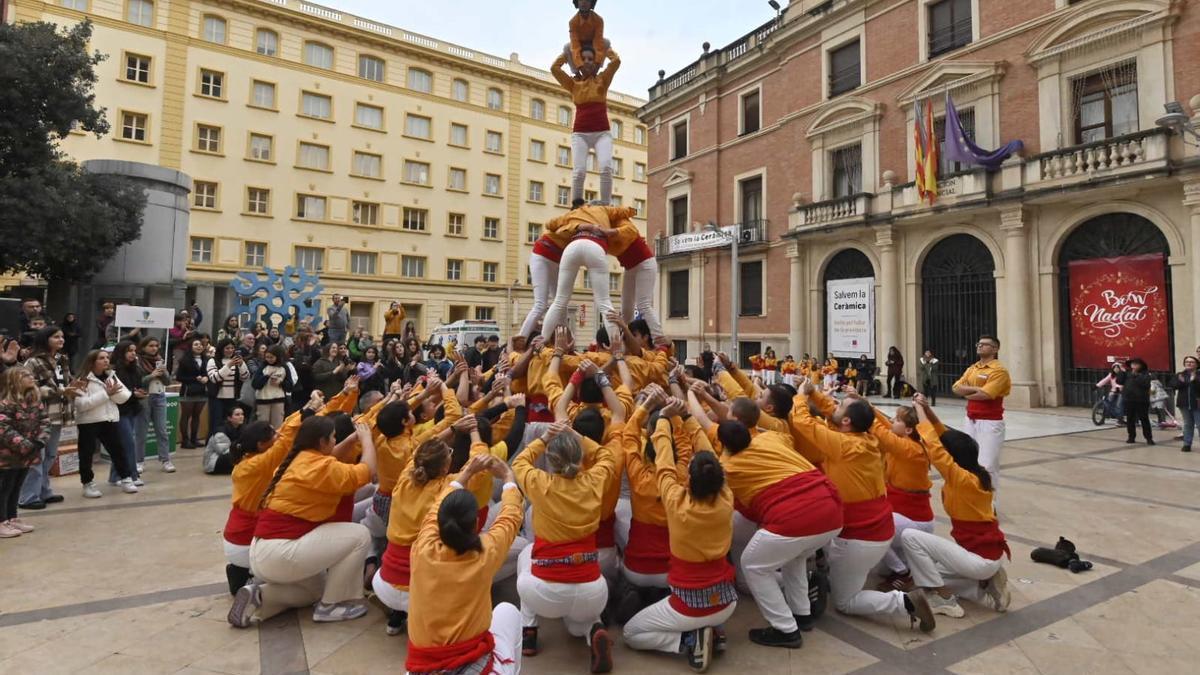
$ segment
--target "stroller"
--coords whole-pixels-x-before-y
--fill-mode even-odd
[[[1151,384],[1151,393],[1150,400],[1152,413],[1156,415],[1158,429],[1180,429],[1180,424],[1174,415],[1173,402],[1169,392],[1163,384],[1157,380],[1153,380]]]

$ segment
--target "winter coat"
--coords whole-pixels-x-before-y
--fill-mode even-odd
[[[49,437],[50,423],[45,407],[40,400],[28,402],[0,401],[0,470],[17,470],[27,468],[41,463],[41,451]]]

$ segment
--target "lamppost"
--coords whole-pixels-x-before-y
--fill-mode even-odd
[[[730,242],[731,258],[731,279],[730,286],[731,300],[730,304],[731,318],[730,329],[731,343],[730,356],[735,364],[740,364],[739,351],[738,324],[739,319],[740,279],[738,262],[741,225],[734,225],[732,234],[722,229],[710,221],[706,226],[708,230],[728,238]]]

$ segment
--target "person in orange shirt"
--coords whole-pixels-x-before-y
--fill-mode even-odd
[[[685,411],[683,402],[673,398],[661,411],[653,431],[652,443],[655,448],[655,479],[668,521],[670,558],[668,577],[670,596],[638,612],[624,627],[624,641],[632,648],[686,654],[690,668],[700,673],[707,669],[715,646],[714,631],[732,617],[737,603],[734,569],[728,559],[731,538],[734,497],[719,461],[702,433],[688,433],[688,425],[698,431],[696,423],[683,423],[680,417]],[[684,448],[673,456],[668,452],[673,441],[682,438],[695,439],[694,455]]]
[[[779,365],[783,383],[791,387],[795,387],[796,377],[799,367],[792,355],[786,355],[784,362]]]
[[[1003,558],[1011,554],[993,507],[991,476],[979,460],[980,447],[969,435],[957,430],[947,429],[939,433],[937,419],[922,394],[914,398],[920,423],[918,429],[929,451],[931,462],[943,478],[942,503],[952,523],[952,541],[915,529],[904,531],[902,543],[911,567],[915,584],[926,592],[932,605],[950,616],[960,617],[965,614],[954,596],[990,605],[996,612],[1006,612],[1011,600]]]
[[[569,23],[570,42],[564,47],[564,54],[570,56],[569,65],[573,71],[578,71],[578,64],[584,63],[582,53],[585,47],[590,48],[596,53],[595,61],[598,66],[603,65],[609,46],[609,41],[604,38],[604,20],[594,11],[596,0],[573,0],[573,4],[578,10]]]
[[[751,367],[751,374],[753,379],[760,381],[762,380],[765,367],[765,358],[759,354],[754,354],[756,355],[749,356],[747,360]]]
[[[819,409],[828,409],[831,402],[807,379],[800,384],[792,410],[792,434],[797,437],[799,449],[811,462],[818,463],[836,486],[843,501],[844,526],[826,551],[830,569],[831,595],[835,606],[841,613],[859,615],[908,615],[925,633],[934,630],[936,621],[928,601],[922,593],[882,592],[863,589],[868,576],[890,548],[894,530],[891,506],[888,502],[884,470],[876,438],[869,433],[876,416],[866,400],[848,397],[835,407],[828,426],[810,414],[809,403],[810,397]]]
[[[369,532],[360,524],[331,521],[344,497],[370,482],[376,470],[376,454],[369,427],[359,422],[356,435],[335,448],[335,422],[327,416],[313,416],[302,422],[290,452],[281,462],[263,496],[250,552],[251,567],[256,578],[237,592],[227,620],[241,629],[290,609],[314,606],[313,622],[337,622],[363,617],[369,609],[363,598],[363,570],[371,545]],[[340,458],[355,453],[360,444],[362,457],[358,464],[344,463]]]
[[[561,422],[553,424],[542,438],[532,443],[511,462],[518,483],[531,503],[534,544],[521,552],[517,584],[523,628],[522,653],[529,657],[538,653],[538,617],[562,618],[569,634],[586,638],[590,648],[591,672],[610,672],[612,668],[612,642],[600,618],[608,600],[608,586],[601,574],[596,538],[601,516],[603,497],[615,475],[614,451],[581,437]],[[544,454],[548,472],[534,467]],[[589,468],[583,468],[588,459]]]
[[[771,347],[768,346],[762,359],[763,381],[764,385],[768,387],[779,383],[778,371],[779,363],[775,353]]]
[[[403,338],[403,323],[407,315],[405,310],[399,301],[393,301],[390,305],[389,309],[385,312],[385,326],[384,333],[382,338],[385,343],[389,340],[399,340]]]
[[[521,666],[521,617],[518,609],[507,602],[492,607],[491,585],[523,521],[523,501],[513,472],[502,460],[482,455],[471,461],[434,501],[427,513],[412,548],[411,620],[405,668],[410,673],[449,673],[466,672],[517,675]],[[477,534],[474,526],[478,519],[478,505],[475,497],[465,486],[475,482],[476,476],[503,480],[500,515],[486,532]]]
[[[972,365],[952,387],[954,394],[967,399],[967,419],[964,431],[978,443],[980,461],[992,476],[991,485],[993,490],[998,487],[1000,456],[1006,433],[1003,401],[1011,392],[1011,379],[1007,370],[998,360],[1000,340],[992,335],[982,335],[976,344],[979,361]]]
[[[607,94],[613,78],[622,63],[616,51],[608,50],[609,64],[602,70],[597,47],[581,47],[578,75],[573,76],[564,71],[563,67],[567,62],[567,54],[560,55],[551,66],[551,73],[559,83],[571,96],[576,108],[572,137],[572,202],[583,199],[589,150],[594,150],[600,174],[600,202],[605,205],[611,204],[613,177],[613,143],[607,105]]]

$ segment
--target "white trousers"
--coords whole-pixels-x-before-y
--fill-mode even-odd
[[[228,541],[223,539],[224,552],[228,563],[248,569],[250,569],[250,546],[234,544]]]
[[[746,548],[758,530],[757,524],[743,516],[735,510],[733,514],[733,525],[730,558],[734,562],[740,561]],[[744,570],[740,564],[735,564],[738,589],[745,593],[751,593],[749,585],[746,580]]]
[[[629,534],[631,528],[632,514],[631,502],[629,497],[622,497],[618,499],[615,511],[614,538],[619,550],[624,551],[628,548]],[[623,475],[623,481],[627,479]]]
[[[915,584],[919,587],[927,589],[945,588],[962,598],[977,602],[981,601],[985,595],[978,582],[989,579],[1002,568],[1002,559],[990,560],[966,550],[953,541],[928,533],[910,529],[904,533],[902,540]]]
[[[965,424],[964,431],[976,441],[979,447],[979,462],[991,474],[993,490],[998,488],[1001,450],[1005,439],[1006,426],[1004,420],[972,420],[968,418]]]
[[[389,609],[407,612],[409,607],[409,592],[400,589],[383,579],[380,572],[377,572],[372,579],[372,587],[377,598]]]
[[[533,293],[533,304],[522,325],[519,335],[528,337],[536,328],[538,322],[544,318],[549,308],[552,294],[557,291],[559,264],[537,253],[530,255],[529,264]]]
[[[751,539],[740,559],[740,565],[760,611],[771,626],[788,634],[798,629],[794,615],[810,615],[810,601],[808,596],[807,559],[834,538],[838,530],[802,537],[784,537],[759,528]],[[775,574],[776,570],[782,570],[782,590]]]
[[[608,586],[603,576],[590,582],[576,584],[548,582],[532,575],[532,547],[527,547],[519,556],[517,588],[521,603],[520,611],[522,627],[537,627],[539,617],[548,619],[562,618],[566,628],[572,636],[586,638],[590,641],[589,631],[592,625],[599,622],[608,600]]]
[[[560,270],[555,298],[550,307],[543,328],[543,335],[547,341],[553,341],[555,329],[564,323],[578,273],[581,268],[586,268],[592,291],[594,307],[598,314],[597,326],[602,320],[610,335],[615,334],[615,327],[602,318],[613,309],[609,292],[609,278],[607,254],[604,248],[596,242],[589,239],[578,239],[571,242],[564,251],[560,264]]]
[[[791,386],[795,386],[795,382],[796,376],[793,374],[783,374],[782,379],[783,383]]]
[[[656,574],[645,574],[632,571],[622,563],[621,568],[621,574],[631,585],[643,588],[669,588],[666,573]]]
[[[339,522],[322,524],[299,539],[254,539],[250,548],[251,567],[258,579],[267,582],[261,586],[263,603],[256,613],[259,620],[265,620],[287,609],[308,607],[319,600],[328,604],[361,599],[363,595],[363,567],[371,545],[370,534],[361,524]]]
[[[891,573],[902,573],[909,569],[905,563],[906,557],[904,553],[901,540],[903,532],[909,529],[915,529],[929,533],[934,532],[934,521],[914,521],[899,513],[893,511],[893,517],[895,532],[890,548],[885,555],[883,563]]]
[[[882,559],[891,546],[891,540],[876,542],[835,537],[826,552],[830,571],[831,597],[835,607],[842,613],[857,615],[884,614],[907,614],[904,604],[904,593],[898,591],[884,592],[863,589],[868,575]]]
[[[521,650],[522,634],[521,618],[519,610],[510,603],[500,603],[493,608],[490,631],[494,639],[492,674],[501,675],[517,675],[521,669],[522,654]]]
[[[600,567],[602,575],[609,586],[610,593],[613,591],[621,573],[622,567],[622,562],[620,554],[616,546],[612,546],[598,549]]]
[[[611,204],[613,177],[613,139],[610,131],[573,133],[571,142],[573,167],[572,172],[572,201],[583,198],[589,150],[595,150],[598,169],[600,173],[600,201],[607,205]]]
[[[780,383],[778,382],[778,370],[764,370],[764,385],[768,386]]]
[[[656,258],[651,258],[632,268],[625,270],[622,282],[622,315],[626,322],[632,321],[635,312],[647,322],[652,336],[663,336],[661,321],[653,305],[656,283],[659,273],[658,264]]]
[[[708,627],[715,627],[723,624],[730,619],[736,608],[736,601],[718,612],[707,616],[695,617],[683,615],[671,607],[669,596],[638,612],[624,627],[624,640],[627,646],[639,650],[653,650],[676,654],[680,653],[681,638],[683,633]]]

